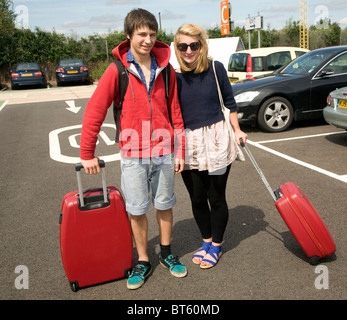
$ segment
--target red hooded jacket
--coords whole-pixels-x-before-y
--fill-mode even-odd
[[[175,152],[175,157],[184,159],[185,148],[184,131],[184,126],[177,93],[177,82],[175,72],[172,65],[170,74],[169,105],[174,130],[169,119],[167,103],[165,92],[165,86],[161,71],[168,65],[171,53],[170,48],[167,44],[157,41],[152,50],[158,65],[155,81],[149,97],[147,89],[141,80],[134,65],[127,62],[127,52],[130,48],[128,42],[124,41],[112,51],[115,57],[121,60],[127,71],[129,76],[128,88],[124,97],[120,122],[120,133],[119,146],[122,157],[130,157],[147,158],[155,156],[169,154]],[[118,72],[117,66],[113,62],[106,70],[100,80],[97,87],[89,101],[84,114],[80,145],[80,159],[89,160],[94,158],[97,137],[108,110],[114,100],[116,104],[119,99]]]

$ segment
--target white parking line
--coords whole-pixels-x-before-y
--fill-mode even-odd
[[[332,132],[319,134],[303,136],[287,138],[271,140],[260,141],[256,142],[262,144],[266,143],[269,143],[283,141],[288,141],[292,140],[303,139],[315,137],[324,136],[332,135],[346,133],[346,131],[341,131],[337,132]]]
[[[292,162],[300,165],[304,167],[308,168],[312,170],[328,176],[337,180],[347,183],[347,175],[338,175],[334,173],[330,172],[326,170],[310,164],[294,158],[264,146],[260,144],[263,143],[267,143],[265,142],[254,142],[250,140],[247,140],[248,143],[263,150],[285,159]],[[288,138],[290,139],[280,139],[276,141],[287,140],[292,140],[292,138]],[[309,137],[315,137],[313,136],[306,136]],[[320,135],[316,135],[314,136],[318,136]],[[275,142],[275,140],[271,141]],[[336,132],[339,133],[341,132]]]
[[[3,110],[6,105],[8,101],[7,99],[0,107],[0,112]]]

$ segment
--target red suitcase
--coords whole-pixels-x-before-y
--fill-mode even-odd
[[[296,184],[292,182],[288,182],[280,186],[277,190],[273,191],[269,185],[266,179],[246,145],[242,143],[242,145],[274,200],[277,209],[291,232],[305,253],[309,258],[310,264],[315,265],[319,263],[320,259],[330,256],[336,251],[336,246],[326,226],[318,212],[308,198]]]
[[[105,163],[101,159],[99,163],[102,170],[102,178],[103,188],[90,189],[83,191],[80,171],[82,167],[80,163],[76,165],[78,185],[79,190],[66,194],[62,202],[60,218],[60,249],[63,266],[71,288],[75,292],[80,288],[102,283],[122,278],[127,277],[131,268],[133,259],[133,245],[130,224],[121,193],[113,186],[106,187],[105,170]]]

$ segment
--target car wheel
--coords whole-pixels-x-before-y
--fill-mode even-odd
[[[293,108],[290,102],[286,99],[282,97],[273,97],[264,102],[260,108],[258,114],[258,126],[262,129],[268,132],[279,132],[287,130],[291,124],[294,118]]]

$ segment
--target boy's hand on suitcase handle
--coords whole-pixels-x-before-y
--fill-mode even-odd
[[[82,165],[84,169],[86,174],[88,174],[93,175],[101,172],[101,170],[99,162],[100,161],[99,158],[95,157],[94,159],[88,160],[81,160],[81,165]]]

